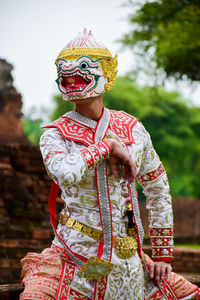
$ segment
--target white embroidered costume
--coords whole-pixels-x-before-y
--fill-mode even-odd
[[[174,280],[169,283],[166,279],[161,284],[161,291],[156,287],[148,276],[148,271],[150,259],[146,257],[146,266],[142,248],[144,234],[140,214],[135,183],[130,184],[121,177],[117,179],[113,176],[108,161],[110,151],[108,140],[115,139],[128,150],[136,166],[137,180],[142,187],[145,194],[149,220],[149,231],[152,242],[152,257],[154,261],[160,261],[171,262],[173,249],[173,221],[171,200],[167,178],[164,168],[152,145],[149,134],[137,119],[123,112],[119,112],[103,108],[103,112],[98,122],[91,120],[77,112],[69,112],[48,126],[40,141],[40,147],[47,172],[54,182],[49,201],[51,219],[55,233],[51,249],[46,249],[40,254],[30,253],[22,260],[23,266],[23,278],[26,288],[20,299],[45,299],[74,300],[85,299],[108,300],[178,299],[172,287]],[[105,47],[95,41],[91,33],[85,32],[69,43],[59,55],[56,61],[58,72],[57,82],[65,100],[84,99],[98,96],[111,88],[116,75],[117,61]],[[64,208],[60,214],[59,224],[56,230],[55,211],[55,201],[59,187],[65,204]],[[183,298],[193,294],[197,291],[195,286],[186,284],[181,294]],[[132,214],[132,227],[130,227],[130,215],[127,211],[127,206]]]
[[[62,215],[73,218],[82,224],[90,226],[98,230],[102,231],[95,175],[95,166],[101,163],[102,158],[108,157],[109,151],[106,141],[91,144],[96,130],[97,123],[75,112],[69,112],[48,127],[55,127],[47,130],[41,138],[40,145],[41,151],[48,174],[59,184],[65,205]],[[120,131],[121,142],[128,143],[127,147],[136,166],[138,182],[143,186],[147,199],[147,207],[149,214],[150,230],[153,242],[153,258],[169,261],[172,256],[173,237],[172,233],[173,223],[171,203],[171,198],[169,194],[169,187],[164,169],[152,145],[149,135],[142,125],[134,118],[124,113],[112,111],[105,109],[103,114],[108,113],[109,121],[107,136],[113,138]],[[112,248],[112,257],[111,262],[119,266],[109,274],[105,295],[105,299],[139,299],[143,299],[143,273],[141,260],[137,253],[129,259],[120,259]],[[107,163],[108,184],[112,216],[112,225],[113,236],[122,237],[127,236],[127,227],[126,204],[133,196],[126,181],[122,178],[117,180],[112,174]],[[80,232],[59,223],[58,233],[73,252],[88,259],[92,256],[97,256],[99,246],[99,242],[87,236]],[[73,278],[71,288],[77,290],[87,286],[89,294],[82,293],[92,299],[94,286],[77,277]],[[135,220],[138,225],[138,235],[142,239],[143,233],[137,204],[133,203]],[[60,248],[64,247],[57,236],[52,243]],[[77,139],[77,133],[84,128],[85,132],[78,142],[73,140]],[[95,153],[94,147],[101,152],[101,157]],[[132,126],[132,131],[129,138],[127,132]],[[85,145],[91,143],[89,147]],[[134,196],[134,201],[138,200]]]

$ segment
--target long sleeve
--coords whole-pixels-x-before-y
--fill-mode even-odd
[[[77,147],[75,143],[69,140],[63,139],[58,130],[53,128],[50,128],[44,132],[40,140],[40,148],[44,163],[48,174],[55,182],[61,186],[69,186],[79,182],[89,169],[91,170],[104,159],[105,159],[109,156],[110,150],[108,145],[105,140],[95,144],[88,147]]]
[[[154,261],[164,261],[169,262],[172,260],[173,248],[173,219],[171,197],[169,191],[169,186],[167,176],[164,168],[161,162],[152,145],[151,141],[150,136],[143,126],[144,140],[144,144],[143,151],[142,160],[140,168],[138,175],[138,181],[142,187],[144,193],[146,197],[146,207],[148,212],[149,226],[149,232],[152,242],[152,257]]]

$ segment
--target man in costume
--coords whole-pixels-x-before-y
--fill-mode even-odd
[[[21,295],[20,299],[82,299],[86,300],[95,299],[123,299],[198,299],[198,288],[188,282],[183,278],[171,272],[171,265],[173,246],[173,220],[171,202],[167,177],[163,166],[152,145],[149,134],[137,119],[123,112],[109,110],[103,106],[103,93],[107,90],[111,89],[117,73],[117,58],[112,56],[107,48],[95,40],[91,33],[85,30],[62,49],[56,60],[58,75],[57,83],[65,101],[73,101],[76,105],[76,110],[67,113],[46,127],[47,129],[41,138],[40,146],[45,166],[49,175],[54,180],[49,200],[50,215],[55,235],[51,248],[45,250],[40,254],[30,253],[22,260],[23,268],[22,274],[25,290]],[[135,177],[142,186],[147,199],[147,207],[149,219],[149,231],[152,242],[152,260],[143,254],[142,245],[144,236],[135,186]],[[59,223],[56,229],[55,203],[59,188],[65,205],[59,216]]]

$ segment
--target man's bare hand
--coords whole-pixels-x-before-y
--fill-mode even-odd
[[[136,167],[128,151],[117,141],[113,139],[109,140],[107,140],[107,144],[108,143],[111,150],[110,155],[108,159],[110,164],[111,170],[115,178],[119,178],[120,174],[120,167],[122,172],[124,169],[124,179],[129,181],[129,183],[133,182],[135,177],[136,177]]]
[[[161,286],[160,285],[161,281],[164,280],[165,276],[168,280],[169,279],[172,269],[171,264],[165,262],[159,261],[161,262],[153,262],[150,264],[150,268],[149,272],[150,278],[152,278],[154,282],[155,285],[160,289]]]

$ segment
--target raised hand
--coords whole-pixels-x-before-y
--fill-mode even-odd
[[[119,178],[121,173],[123,174],[125,180],[128,180],[129,183],[133,182],[135,177],[136,177],[136,167],[129,153],[117,140],[111,139],[110,140],[106,140],[111,150],[108,160],[110,164],[111,170],[115,178]]]

